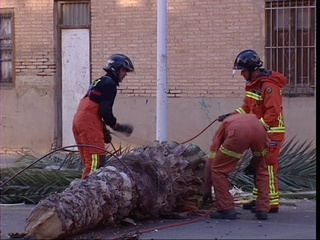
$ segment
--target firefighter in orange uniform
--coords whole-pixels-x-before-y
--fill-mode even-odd
[[[234,201],[232,196],[229,192],[229,187],[228,176],[236,166],[243,154],[247,149],[251,149],[252,155],[251,164],[256,172],[256,180],[259,191],[256,203],[257,210],[256,217],[261,220],[266,220],[268,217],[268,212],[270,208],[269,199],[269,178],[267,165],[265,160],[268,150],[270,140],[262,123],[258,120],[254,114],[236,114],[225,119],[213,138],[205,170],[205,177],[203,201],[205,202],[211,194],[211,187],[213,184],[215,196],[215,207],[218,209],[209,216],[214,219],[236,219],[237,217],[234,207]]]
[[[278,171],[278,165],[280,152],[285,135],[285,130],[282,101],[282,89],[287,83],[287,78],[282,74],[278,72],[261,68],[263,63],[257,53],[252,50],[244,50],[238,54],[235,60],[233,70],[240,70],[242,75],[246,81],[246,95],[244,99],[243,105],[232,113],[219,116],[218,120],[220,121],[232,114],[238,113],[242,114],[251,113],[255,114],[258,119],[263,123],[271,140],[269,149],[270,151],[266,159],[269,173],[270,201],[270,213],[277,213],[279,209],[279,194],[278,179],[277,175]],[[253,190],[253,201],[250,203],[242,205],[244,209],[251,209],[252,212],[255,212],[255,202],[259,190],[256,185]]]
[[[104,165],[106,161],[106,151],[102,150],[105,148],[105,143],[111,143],[111,137],[110,132],[107,128],[108,125],[115,131],[121,132],[128,136],[133,132],[133,126],[129,124],[119,124],[113,113],[113,106],[117,91],[117,87],[127,74],[127,72],[134,72],[134,67],[130,59],[126,55],[120,54],[113,54],[108,60],[104,68],[106,75],[95,80],[91,85],[86,95],[81,99],[76,113],[73,120],[73,133],[77,144],[92,145],[100,148],[88,147],[78,147],[82,161],[85,167],[82,175],[82,179],[85,179],[88,174],[93,171]]]

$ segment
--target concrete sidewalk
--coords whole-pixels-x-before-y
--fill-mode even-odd
[[[251,212],[243,209],[239,206],[235,208],[238,213],[238,220],[214,220],[207,217],[192,216],[188,219],[165,219],[137,222],[137,226],[129,225],[122,225],[115,227],[107,227],[103,229],[95,229],[73,236],[69,239],[125,239],[124,236],[128,236],[138,231],[141,235],[137,239],[229,239],[316,239],[316,200],[299,200],[297,206],[281,206],[279,213],[275,214],[269,214],[269,219],[264,221],[256,220]],[[30,212],[37,205],[27,205],[23,204],[7,205],[0,205],[1,213],[1,239],[9,239],[8,233],[21,233],[25,231],[26,220]]]

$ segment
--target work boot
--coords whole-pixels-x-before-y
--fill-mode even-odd
[[[268,215],[267,211],[257,211],[255,215],[257,219],[262,220],[267,220],[268,219]]]
[[[249,210],[253,207],[255,206],[255,201],[251,201],[251,202],[243,204],[243,209],[248,210]]]
[[[273,207],[275,208],[270,208],[269,213],[278,213],[279,209],[278,207]],[[256,209],[255,206],[251,208],[251,212],[254,213],[256,213]]]
[[[273,207],[275,208],[270,208],[269,213],[278,213],[279,209],[278,207]]]
[[[215,219],[228,219],[232,220],[237,218],[237,214],[234,209],[235,208],[231,208],[233,209],[225,210],[216,211],[210,214],[210,218]]]

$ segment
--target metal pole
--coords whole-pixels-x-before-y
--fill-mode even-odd
[[[167,0],[158,0],[158,7],[157,12],[158,10],[157,27],[157,117],[156,115],[157,123],[157,133],[156,137],[159,142],[167,141],[167,97]]]

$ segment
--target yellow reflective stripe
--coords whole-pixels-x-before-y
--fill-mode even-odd
[[[268,131],[266,132],[271,133],[284,133],[285,131],[285,127],[284,127],[282,119],[281,114],[280,115],[278,118],[279,122],[279,126],[277,127],[271,127],[267,124],[266,123],[263,118],[260,118],[259,121],[266,127]]]
[[[258,194],[258,188],[254,187],[252,193],[253,200],[257,200]]]
[[[269,193],[270,206],[275,205],[279,205],[279,193]],[[252,200],[256,201],[258,197],[258,192],[259,192],[257,188],[255,187],[254,186],[252,193]]]
[[[273,193],[271,193],[269,194],[270,198],[270,203],[271,207],[273,205],[279,205],[279,193],[277,192]]]
[[[265,156],[269,151],[269,149],[267,148],[265,149],[261,152],[252,152],[252,155],[257,157],[261,156]]]
[[[235,110],[239,113],[246,113],[242,108],[238,108]]]
[[[271,133],[284,133],[285,131],[285,127],[272,127],[266,132]]]
[[[216,152],[210,151],[209,150],[208,157],[209,158],[214,158],[216,154]]]
[[[99,158],[98,154],[92,154],[92,159],[91,168],[91,172],[95,171],[98,167],[99,159]]]
[[[275,184],[274,168],[272,165],[268,165],[269,179],[269,184],[270,190],[269,194],[270,206],[277,205],[279,205],[279,192],[276,191]],[[254,186],[252,193],[253,200],[257,200],[259,190],[255,187]]]
[[[278,192],[276,192],[275,182],[274,167],[272,165],[268,165],[269,179],[270,194],[274,194]]]
[[[258,100],[263,100],[263,97],[261,95],[248,91],[246,91],[246,96],[253,99]]]
[[[270,198],[270,206],[275,205],[279,205],[279,200],[277,199],[273,199],[271,200]]]
[[[270,195],[270,199],[274,199],[279,198],[279,193],[277,192],[273,193],[268,194]]]
[[[101,80],[101,78],[98,79],[93,82],[93,86],[96,86]]]
[[[280,114],[278,118],[279,123],[279,127],[284,127],[284,123],[282,114],[280,112]]]
[[[270,127],[264,120],[262,117],[258,120],[265,126],[265,128],[269,129]]]
[[[229,150],[225,148],[221,145],[219,149],[220,151],[226,155],[231,156],[236,158],[240,158],[238,159],[242,158],[242,154]]]

